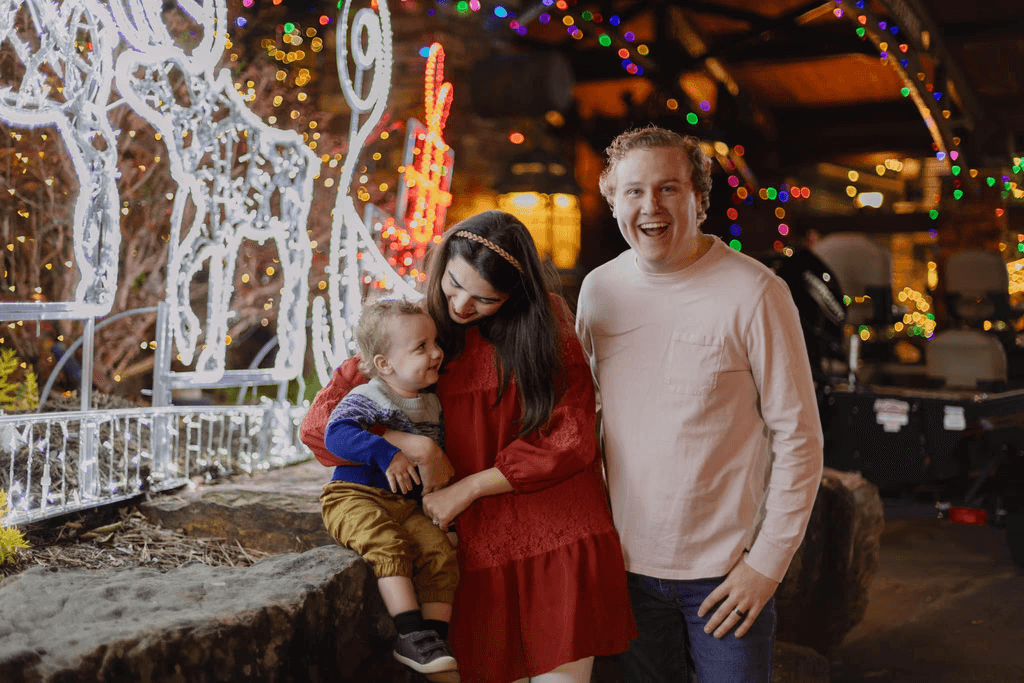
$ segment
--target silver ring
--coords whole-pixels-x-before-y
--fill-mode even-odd
[[[734,608],[733,612],[737,615],[742,619],[746,617],[747,613],[742,611],[737,608]]]

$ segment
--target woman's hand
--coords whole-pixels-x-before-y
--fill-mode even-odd
[[[444,452],[430,437],[388,429],[383,436],[386,440],[400,450],[408,460],[419,466],[420,478],[424,487],[424,493],[432,492],[447,484],[454,475],[454,469]]]
[[[420,477],[417,471],[416,465],[409,460],[400,450],[393,458],[389,466],[385,471],[385,474],[392,492],[397,493],[399,489],[404,494],[412,490],[414,484],[420,483]]]
[[[490,468],[470,475],[445,488],[423,496],[423,508],[428,517],[435,521],[444,531],[455,518],[469,507],[478,498],[510,492],[514,489],[504,475],[496,468]]]
[[[422,506],[425,513],[438,526],[443,530],[447,529],[454,519],[472,504],[476,498],[471,487],[466,484],[466,479],[431,493],[424,493],[422,500]]]

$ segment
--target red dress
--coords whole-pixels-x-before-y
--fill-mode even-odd
[[[513,383],[496,408],[497,380],[493,348],[473,326],[467,330],[465,350],[449,363],[436,388],[444,413],[447,453],[458,479],[496,466],[513,486],[514,492],[479,498],[456,519],[461,579],[456,593],[450,640],[466,683],[510,681],[547,672],[562,664],[590,656],[623,652],[637,634],[628,597],[621,546],[613,524],[597,456],[599,452],[595,434],[595,395],[590,371],[570,321],[564,322],[564,355],[570,385],[543,436],[536,431],[516,440],[516,421],[521,413]],[[350,388],[365,381],[351,359],[336,370],[330,384],[318,394],[302,426],[302,439],[326,465],[339,463],[323,446],[323,429],[332,408]]]

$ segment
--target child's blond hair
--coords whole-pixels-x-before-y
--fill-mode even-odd
[[[390,321],[401,315],[427,315],[425,309],[418,303],[402,298],[392,298],[390,299],[381,299],[365,304],[355,331],[356,340],[360,350],[359,370],[368,377],[376,377],[378,373],[374,365],[374,358],[379,354],[386,354],[391,348],[391,338],[389,326]]]

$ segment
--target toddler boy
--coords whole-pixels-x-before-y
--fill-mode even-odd
[[[436,681],[458,681],[457,664],[446,639],[459,572],[454,549],[443,531],[423,513],[415,486],[421,482],[415,465],[395,446],[367,432],[374,425],[431,437],[443,449],[443,422],[438,397],[423,390],[436,383],[443,358],[433,320],[422,308],[406,300],[392,299],[366,304],[355,332],[361,353],[360,369],[371,381],[353,389],[333,410],[324,433],[327,450],[347,462],[335,467],[334,475],[321,494],[322,514],[327,529],[339,543],[360,553],[373,566],[381,595],[399,633],[394,652],[395,659]]]

